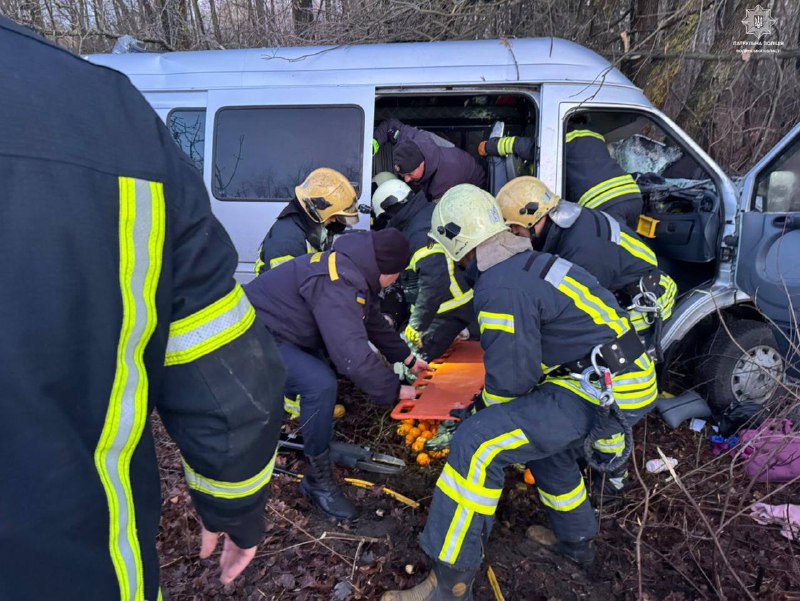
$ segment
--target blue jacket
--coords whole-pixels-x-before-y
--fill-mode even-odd
[[[409,356],[408,347],[380,313],[380,275],[375,258],[371,232],[355,232],[336,239],[332,250],[299,257],[263,274],[244,287],[262,322],[279,342],[285,341],[307,350],[326,349],[338,372],[351,380],[376,403],[389,404],[397,401],[400,383],[394,372],[384,364],[367,343],[372,342],[391,363],[400,362]]]

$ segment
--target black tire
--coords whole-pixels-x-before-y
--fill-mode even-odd
[[[738,319],[726,322],[731,335],[721,325],[705,347],[705,353],[695,371],[696,381],[704,385],[709,405],[720,412],[734,401],[749,401],[761,404],[768,403],[775,395],[778,389],[775,377],[779,380],[783,377],[785,362],[778,348],[775,337],[770,327],[765,323],[753,320]],[[742,349],[748,352],[748,360]]]

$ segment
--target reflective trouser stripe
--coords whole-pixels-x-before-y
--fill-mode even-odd
[[[300,417],[300,395],[297,395],[295,399],[284,395],[284,409],[289,415],[291,420]]]
[[[269,264],[271,270],[278,266],[293,259],[295,257],[291,255],[285,255],[271,259]]]
[[[587,492],[582,478],[576,488],[564,494],[556,495],[545,492],[540,486],[538,490],[540,498],[544,505],[553,509],[556,511],[565,512],[571,511],[575,509],[587,499]]]
[[[655,253],[645,244],[636,238],[624,232],[620,232],[619,245],[629,253],[639,259],[657,267],[658,263]]]
[[[593,137],[605,142],[605,138],[601,134],[594,132],[590,130],[574,130],[567,133],[566,138],[566,144],[578,138],[585,137]]]
[[[656,400],[658,389],[655,366],[647,353],[643,353],[635,362],[636,370],[614,376],[613,383],[613,391],[615,399],[620,408],[628,411],[646,407]],[[579,381],[568,377],[548,377],[545,381],[569,390],[592,404],[599,404],[599,390],[593,395],[583,388]]]
[[[169,366],[188,363],[208,354],[229,343],[243,334],[255,322],[255,312],[240,285],[236,284],[230,292],[210,305],[195,313],[172,323],[166,352],[165,365]]]
[[[485,311],[479,311],[478,318],[479,327],[481,335],[486,330],[496,330],[506,332],[511,334],[515,334],[514,318],[513,314],[497,313]]]
[[[659,282],[664,291],[658,298],[657,301],[661,307],[661,319],[666,320],[671,317],[674,307],[677,291],[677,286],[673,279],[666,274],[662,274]],[[632,309],[629,313],[630,320],[636,331],[640,332],[648,329],[651,325],[647,319],[649,315]]]
[[[109,550],[120,589],[120,600],[125,601],[144,601],[143,571],[130,476],[131,458],[145,427],[147,419],[149,382],[143,359],[144,352],[157,324],[155,297],[161,271],[165,229],[165,208],[162,183],[119,177],[120,200],[119,241],[120,270],[119,275],[122,313],[115,372],[105,421],[94,455],[95,464],[107,499],[109,512]]]
[[[486,406],[504,403],[514,400],[517,397],[508,397],[494,394],[490,393],[484,388],[482,392],[482,399]]]
[[[513,148],[516,137],[515,136],[511,137],[501,137],[498,141],[497,145],[497,149],[498,155],[503,157],[513,153]]]
[[[518,448],[528,443],[528,439],[520,428],[486,441],[480,445],[471,458],[470,467],[467,477],[459,480],[473,495],[466,497],[461,496],[455,491],[455,496],[451,496],[450,492],[454,492],[452,486],[448,491],[448,480],[443,487],[437,482],[437,487],[457,504],[455,512],[445,537],[443,545],[438,557],[440,561],[453,564],[457,561],[465,537],[475,512],[475,492],[480,493],[480,496],[493,498],[492,506],[496,507],[499,494],[494,498],[494,489],[489,489],[484,487],[487,469],[496,456],[502,452]],[[489,506],[489,498],[483,498],[484,502],[477,505],[483,510],[479,513],[485,513]],[[454,469],[448,474],[456,473]]]
[[[594,449],[602,453],[608,454],[619,455],[623,453],[625,449],[625,441],[623,433],[616,433],[609,438],[596,440],[593,446]]]
[[[626,194],[640,194],[641,192],[638,186],[629,174],[623,175],[605,180],[597,184],[585,192],[579,199],[578,204],[590,208],[595,208],[612,199]]]
[[[603,300],[596,296],[587,288],[569,276],[565,276],[563,280],[557,289],[570,298],[578,308],[588,314],[597,325],[607,325],[619,337],[630,329],[626,318],[619,316],[615,309],[607,305]]]
[[[253,495],[258,492],[270,482],[273,472],[277,453],[277,449],[265,467],[249,479],[239,482],[224,482],[205,477],[194,471],[184,460],[183,465],[188,486],[192,489],[216,498],[229,499],[238,499]]]
[[[473,484],[463,477],[450,465],[446,464],[437,482],[437,487],[441,489],[447,496],[474,511],[486,515],[493,515],[503,489],[491,489]]]

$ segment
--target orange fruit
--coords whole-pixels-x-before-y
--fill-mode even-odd
[[[448,448],[444,448],[442,452],[445,457],[449,455],[450,451],[450,449]]]
[[[415,427],[413,427],[407,432],[407,436],[412,437],[412,435],[414,439],[418,438],[421,432],[419,428]]]
[[[405,436],[405,442],[407,446],[411,446],[415,441],[417,438],[409,434]]]
[[[417,426],[419,430],[423,432],[429,430],[430,428],[429,424],[425,421],[421,421]]]
[[[428,454],[426,453],[419,453],[416,459],[417,463],[421,466],[428,466],[430,463],[430,458]]]
[[[411,419],[403,419],[401,423],[410,427],[412,427],[415,425],[415,421],[417,420]]]
[[[397,434],[401,436],[406,436],[411,428],[411,426],[407,424],[403,424],[397,427]]]
[[[424,439],[419,439],[414,442],[411,444],[412,451],[419,453],[420,452],[424,449],[425,441]]]
[[[530,469],[526,469],[524,475],[524,480],[527,485],[533,485],[535,484],[535,480]]]
[[[429,430],[425,431],[423,431],[420,436],[420,438],[424,438],[426,440],[430,440],[435,435]]]

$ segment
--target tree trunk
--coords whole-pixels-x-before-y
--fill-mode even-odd
[[[217,13],[216,2],[215,0],[209,0],[209,4],[212,24],[213,32],[214,37],[217,44],[221,44],[222,40],[218,15]]]
[[[295,34],[302,37],[308,30],[313,21],[313,5],[312,0],[292,0],[292,13],[295,26]]]

